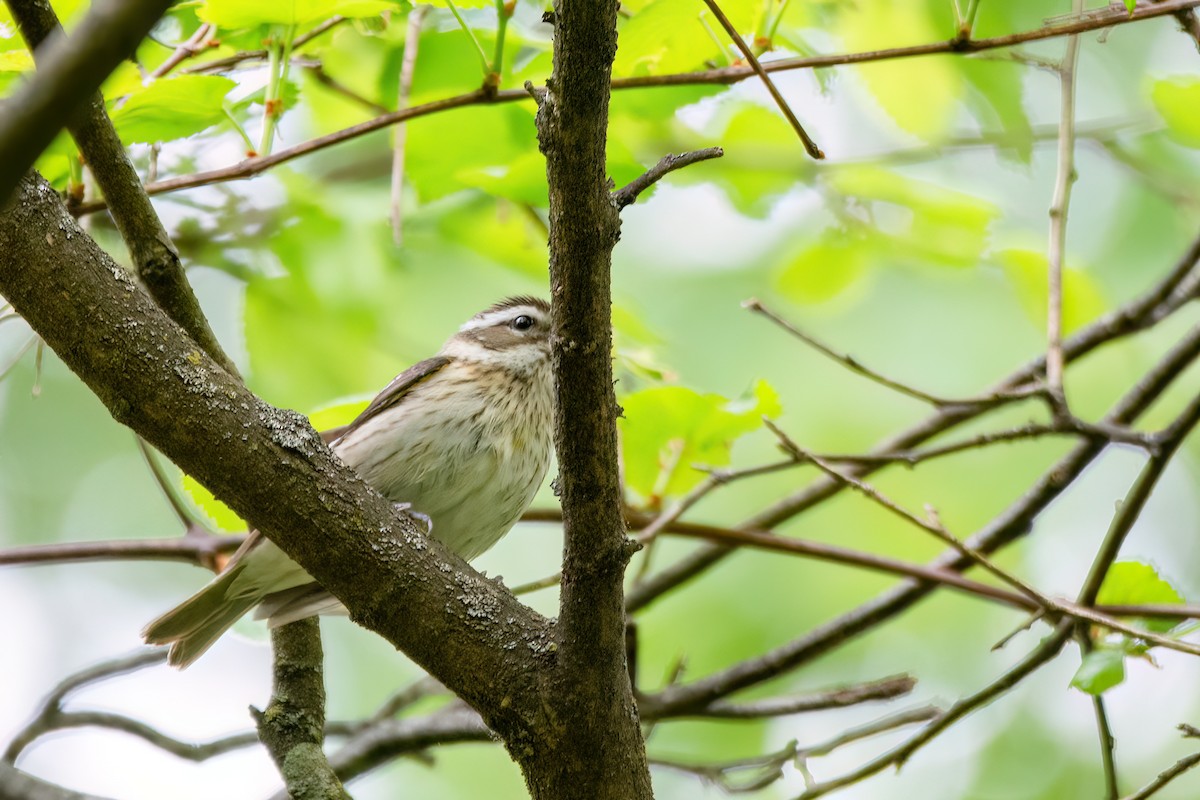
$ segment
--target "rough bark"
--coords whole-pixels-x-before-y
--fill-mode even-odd
[[[550,749],[516,755],[522,763],[533,797],[629,800],[653,796],[645,752],[625,659],[625,620],[622,577],[632,550],[625,534],[618,477],[615,421],[619,413],[612,386],[610,281],[611,253],[621,225],[606,175],[606,134],[612,61],[616,48],[616,1],[556,0],[554,15],[554,70],[546,92],[539,97],[538,131],[541,148],[546,157],[549,193],[551,291],[555,310],[553,346],[557,402],[556,445],[560,470],[558,487],[563,509],[565,543],[558,637],[559,661],[552,678],[551,701],[559,730]]]
[[[68,121],[68,130],[83,154],[103,192],[110,212],[128,248],[139,277],[157,303],[200,344],[207,353],[231,374],[237,375],[237,369],[221,348],[187,280],[177,252],[153,207],[108,115],[101,94],[95,91],[85,102],[80,112]],[[42,0],[6,0],[25,40],[40,65],[45,65],[48,57],[42,43],[64,35],[54,10]]]
[[[425,537],[330,452],[302,415],[265,404],[210,359],[75,223],[52,188],[37,175],[26,176],[9,206],[0,211],[0,292],[59,356],[94,391],[116,419],[137,432],[275,542],[345,604],[358,622],[384,636],[473,706],[510,747],[524,747],[540,726],[545,710],[535,681],[540,667],[554,661],[551,624],[521,604],[500,585],[481,576],[438,543]]]
[[[272,629],[271,636],[274,658],[272,698],[263,712],[254,712],[260,737],[279,770],[292,800],[349,800],[349,796],[323,753],[326,696],[323,675],[323,651],[318,620],[314,617]]]
[[[103,81],[123,59],[128,57],[171,4],[172,0],[98,0],[91,8],[71,39],[59,34],[46,41],[36,74],[4,102],[4,113],[0,114],[0,206],[4,205],[35,160],[90,96],[97,91]]]

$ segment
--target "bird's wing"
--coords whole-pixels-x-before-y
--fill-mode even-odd
[[[444,356],[436,356],[418,363],[403,372],[391,381],[352,422],[346,425],[324,431],[320,434],[327,444],[333,446],[345,435],[388,408],[401,401],[412,388],[431,376],[450,363],[451,358]],[[258,530],[252,530],[245,541],[231,557],[222,572],[226,572],[246,558],[248,554],[256,548],[264,537]]]
[[[452,359],[446,356],[436,356],[415,364],[392,380],[349,425],[321,434],[329,444],[335,445],[338,440],[359,427],[385,410],[399,403],[417,385],[430,377],[450,363]]]

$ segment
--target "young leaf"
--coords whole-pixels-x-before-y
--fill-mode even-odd
[[[866,267],[874,242],[874,238],[855,238],[840,232],[832,232],[824,235],[821,240],[803,250],[788,261],[776,279],[777,289],[784,295],[800,303],[819,303],[831,299],[858,282]]]
[[[1200,116],[1195,111],[1200,104],[1200,80],[1193,77],[1175,77],[1156,81],[1151,88],[1151,98],[1156,108],[1166,123],[1170,135],[1181,144],[1194,148],[1200,148]]]
[[[224,120],[223,99],[237,85],[234,81],[221,76],[186,75],[156,81],[127,100],[124,105],[112,112],[113,123],[123,143],[150,143],[184,138],[200,132]]]
[[[400,10],[400,4],[386,0],[207,0],[197,13],[200,19],[223,28],[238,29],[270,24],[293,25],[308,25],[337,15],[354,18],[371,17],[388,10]]]
[[[216,530],[229,533],[236,532],[244,532],[247,527],[245,522],[222,502],[214,497],[207,489],[189,475],[184,474],[182,481],[182,488],[192,502],[210,522]]]
[[[1086,654],[1083,658],[1080,666],[1071,681],[1071,686],[1092,695],[1098,696],[1123,682],[1125,675],[1124,659],[1125,655],[1121,650],[1098,648]]]
[[[1182,604],[1185,600],[1171,584],[1160,576],[1154,566],[1136,561],[1124,561],[1115,563],[1109,568],[1097,596],[1097,603],[1103,605],[1147,605],[1152,604],[1175,605]],[[1149,630],[1163,632],[1170,630],[1177,625],[1176,621],[1164,619],[1146,618],[1140,623]]]
[[[1013,248],[996,253],[996,258],[1009,278],[1026,313],[1037,324],[1044,326],[1046,318],[1048,262],[1045,252]],[[1063,323],[1064,333],[1069,333],[1096,318],[1106,310],[1106,304],[1098,286],[1084,270],[1066,268],[1063,274]]]
[[[704,475],[693,466],[723,466],[729,463],[732,443],[740,436],[760,428],[762,416],[775,417],[781,410],[777,394],[766,382],[758,381],[750,397],[732,401],[715,394],[701,394],[685,387],[674,386],[654,387],[621,398],[624,415],[620,422],[622,436],[621,445],[627,486],[645,497],[679,496],[701,481]]]

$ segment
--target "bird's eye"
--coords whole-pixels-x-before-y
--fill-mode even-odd
[[[530,329],[534,326],[535,322],[533,318],[527,315],[520,315],[513,319],[511,323],[512,328],[518,331],[525,331]]]

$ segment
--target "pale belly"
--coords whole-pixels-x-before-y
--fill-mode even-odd
[[[550,425],[547,411],[527,396],[516,421],[512,409],[489,402],[439,404],[425,414],[412,413],[372,421],[337,445],[336,452],[368,482],[394,502],[406,502],[433,521],[432,535],[468,561],[492,547],[511,527],[531,501],[545,476],[550,454]]]

